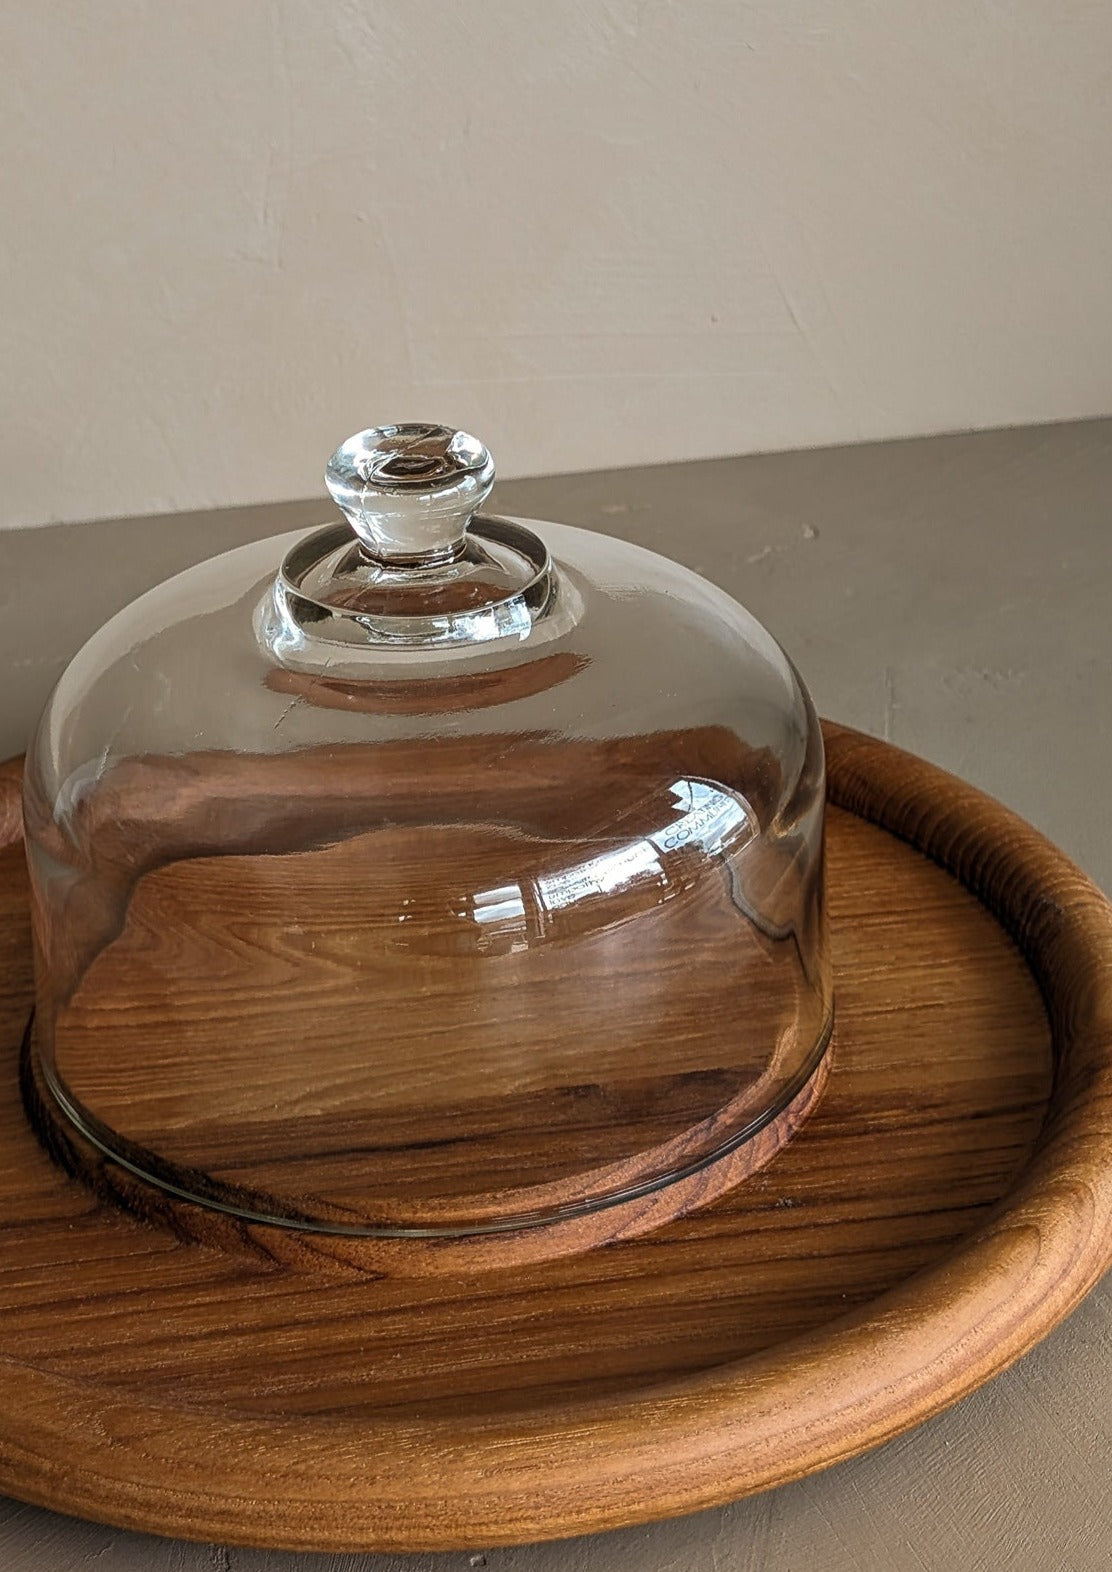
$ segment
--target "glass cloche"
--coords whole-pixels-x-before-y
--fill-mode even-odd
[[[821,868],[825,770],[818,720],[797,672],[772,637],[726,593],[660,555],[588,531],[483,513],[495,472],[487,450],[468,434],[413,423],[363,431],[337,449],[325,476],[343,519],[233,550],[160,585],[113,618],[74,658],[53,694],[28,757],[24,798],[38,962],[35,1040],[39,1076],[65,1117],[108,1158],[165,1192],[257,1222],[342,1235],[447,1237],[529,1228],[613,1206],[698,1172],[755,1137],[810,1084],[824,1055],[833,1015]]]

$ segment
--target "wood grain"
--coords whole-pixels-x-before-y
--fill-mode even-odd
[[[24,1498],[119,1524],[224,1541],[324,1548],[434,1548],[554,1537],[687,1511],[778,1483],[875,1444],[958,1398],[1023,1353],[1076,1303],[1112,1257],[1112,922],[1106,902],[1060,852],[985,796],[882,744],[832,728],[828,733],[831,795],[847,807],[829,815],[830,892],[841,1027],[827,1092],[808,1124],[769,1168],[708,1209],[639,1239],[577,1257],[464,1279],[338,1281],[181,1242],[101,1205],[47,1162],[24,1123],[15,1085],[15,1052],[30,994],[17,849],[3,854],[0,1206],[0,1487]]]
[[[80,868],[39,911],[39,933],[61,996],[41,1004],[28,1072],[33,1119],[66,1169],[202,1242],[233,1242],[232,1212],[244,1220],[243,1245],[284,1259],[307,1252],[364,1270],[424,1273],[540,1259],[631,1236],[720,1195],[771,1158],[813,1105],[830,1024],[826,950],[819,952],[821,872],[810,837],[822,758],[817,739],[791,803],[780,804],[775,760],[716,727],[611,739],[445,738],[432,759],[416,744],[123,760],[80,805],[73,843],[55,850]],[[33,1090],[40,1071],[76,1111],[92,1142],[79,1139],[54,1098]],[[153,1184],[148,1194],[104,1171],[104,1149]],[[328,1237],[294,1240],[266,1222],[277,1218]],[[49,843],[58,831],[45,812],[32,820]],[[496,823],[491,820],[492,758],[497,760]],[[755,836],[756,814],[776,827]],[[698,826],[716,837],[709,855]]]

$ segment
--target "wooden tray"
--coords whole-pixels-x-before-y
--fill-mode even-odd
[[[130,1528],[251,1545],[388,1550],[490,1545],[574,1534],[690,1511],[784,1482],[875,1445],[951,1403],[1015,1360],[1066,1315],[1112,1261],[1112,912],[1098,890],[1036,832],[974,789],[885,744],[829,727],[829,886],[839,1012],[830,1079],[816,1112],[770,1166],[709,1207],[636,1239],[553,1261],[453,1278],[337,1278],[214,1250],[132,1220],[53,1167],[29,1130],[19,1098],[16,1064],[31,997],[26,891],[13,767],[0,792],[0,1490],[29,1501]]]

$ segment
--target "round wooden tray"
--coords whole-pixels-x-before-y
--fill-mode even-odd
[[[1112,1261],[1112,912],[1100,893],[1038,833],[977,791],[885,744],[829,726],[829,881],[839,1015],[828,1085],[810,1120],[771,1164],[710,1206],[643,1236],[563,1259],[456,1277],[377,1279],[296,1269],[183,1241],[119,1212],[53,1166],[30,1132],[19,1097],[17,1062],[31,997],[29,939],[14,768],[6,767],[0,810],[0,1489],[28,1501],[131,1528],[249,1545],[385,1550],[470,1547],[569,1535],[690,1511],[775,1485],[873,1446],[951,1403],[1015,1360],[1066,1315]]]

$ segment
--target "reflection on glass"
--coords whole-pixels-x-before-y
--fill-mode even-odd
[[[824,773],[819,724],[795,671],[767,633],[730,598],[677,565],[605,536],[476,515],[493,473],[481,445],[424,427],[361,434],[337,482],[359,540],[343,525],[244,548],[183,575],[123,612],[86,646],[60,682],[28,759],[25,802],[38,958],[38,1054],[49,1085],[84,1131],[148,1178],[249,1215],[354,1233],[516,1227],[600,1205],[679,1176],[747,1137],[805,1085],[824,1049],[833,1016],[822,880]],[[379,462],[394,479],[380,492],[350,466]]]

